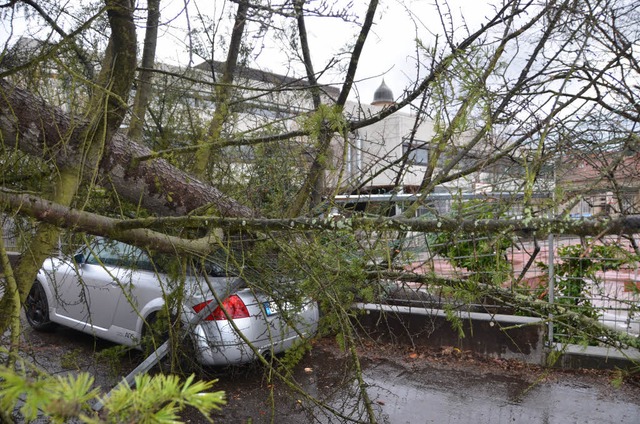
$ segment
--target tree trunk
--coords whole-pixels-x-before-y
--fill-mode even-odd
[[[138,80],[132,115],[129,125],[128,136],[134,140],[141,140],[145,116],[152,92],[152,85],[151,83],[153,74],[151,70],[154,66],[157,43],[158,26],[159,22],[160,14],[159,8],[160,0],[148,0],[148,13],[143,52],[141,67]]]
[[[239,0],[226,61],[224,67],[221,84],[216,86],[215,92],[216,98],[216,108],[208,130],[207,142],[200,145],[196,153],[195,162],[193,172],[197,177],[202,178],[206,175],[209,163],[212,159],[212,152],[222,133],[223,126],[229,115],[229,103],[232,92],[232,88],[238,60],[240,54],[249,5],[248,0]],[[212,59],[212,72],[216,72],[213,69],[213,56]]]
[[[163,159],[156,159],[138,162],[134,159],[151,155],[151,150],[130,140],[123,133],[116,133],[106,148],[99,166],[104,178],[99,182],[112,189],[120,196],[159,215],[185,215],[197,209],[209,206],[209,213],[216,213],[222,216],[248,217],[253,215],[253,211],[225,195],[219,190],[200,182]],[[80,148],[88,123],[68,116],[59,109],[50,106],[26,91],[18,88],[0,79],[0,128],[6,146],[14,146],[27,153],[37,156],[47,155],[52,158],[58,167],[63,168],[80,163]],[[66,143],[61,143],[64,134],[68,134]],[[90,172],[82,172],[87,177],[94,175]]]
[[[14,136],[19,141],[24,134],[20,129],[28,130],[32,135],[44,133],[35,129],[33,124],[48,125],[47,136],[41,144],[56,141],[58,151],[72,150],[75,160],[64,164],[57,163],[57,171],[54,175],[52,200],[65,206],[73,205],[80,184],[87,179],[93,181],[104,150],[123,121],[127,108],[126,104],[135,72],[137,43],[131,3],[127,0],[106,0],[107,13],[111,30],[111,35],[97,84],[101,87],[90,100],[87,112],[88,122],[80,127],[80,132],[65,130],[46,120],[52,113],[36,116],[22,105],[15,105],[3,97],[2,114],[0,118],[0,129],[5,133],[3,128],[6,121],[15,123],[19,111],[26,112],[34,121],[28,124],[23,122],[7,130],[8,137]],[[27,249],[28,254],[22,255],[15,269],[16,284],[21,302],[25,301],[40,266],[56,244],[60,233],[60,228],[46,223],[41,223]],[[4,296],[0,302],[0,308],[6,309],[10,300],[17,293],[13,292]],[[4,331],[8,323],[4,319],[0,324],[0,331]],[[42,150],[42,157],[46,157],[49,152]],[[40,101],[38,106],[45,107]],[[34,138],[26,136],[26,140]]]

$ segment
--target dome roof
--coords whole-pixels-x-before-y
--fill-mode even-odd
[[[372,105],[381,105],[381,106],[393,104],[395,103],[395,99],[393,93],[389,87],[388,87],[383,78],[381,85],[375,90]]]

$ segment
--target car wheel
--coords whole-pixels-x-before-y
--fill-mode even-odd
[[[49,307],[45,291],[41,284],[37,281],[35,281],[24,303],[25,315],[30,326],[39,331],[48,331],[54,328],[55,324],[49,320]]]
[[[168,339],[169,335],[166,318],[159,317],[157,313],[151,313],[146,319],[143,328],[141,338],[141,348],[145,354],[149,354],[158,348]]]

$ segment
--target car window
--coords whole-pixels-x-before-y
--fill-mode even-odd
[[[154,270],[150,257],[141,249],[121,242],[109,240],[99,240],[86,250],[86,263],[91,264],[112,266],[129,268],[152,271]]]
[[[223,265],[223,262],[214,258],[208,258],[204,260],[200,258],[192,258],[187,261],[187,266],[186,270],[188,275],[197,275],[206,274],[212,277],[233,277],[238,275],[238,272],[232,267]]]
[[[216,262],[210,260],[205,261],[205,270],[208,275],[216,277],[224,277],[236,274],[232,270],[223,268],[223,266]]]

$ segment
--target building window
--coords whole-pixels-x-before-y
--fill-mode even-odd
[[[428,163],[428,154],[427,143],[423,141],[413,140],[413,142],[407,142],[409,141],[403,143],[403,156],[408,157],[408,161],[413,165],[422,165],[426,166]]]

